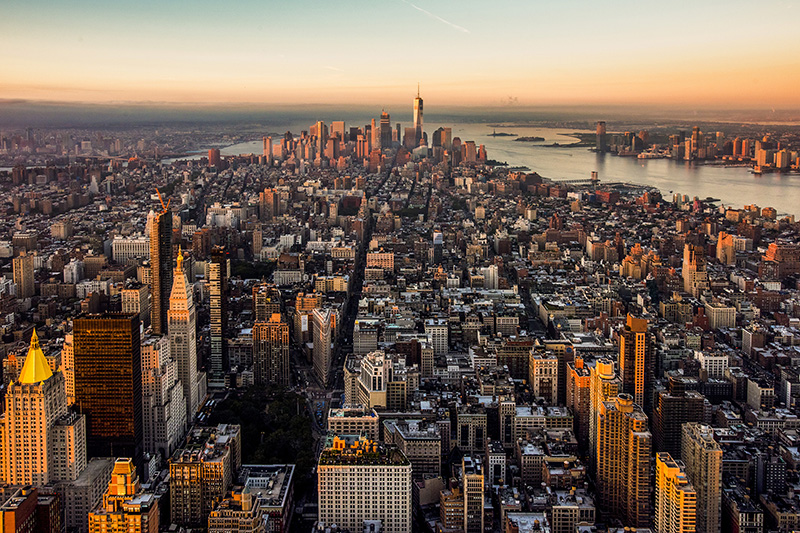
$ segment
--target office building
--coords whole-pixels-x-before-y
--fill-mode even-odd
[[[339,435],[362,435],[371,440],[379,440],[379,419],[376,410],[362,407],[346,407],[344,408],[330,409],[327,418],[327,429],[330,434]]]
[[[461,471],[462,475],[462,483],[464,498],[464,520],[463,531],[466,533],[484,533],[484,478],[482,464],[480,458],[467,456],[465,455],[462,459]]]
[[[597,493],[601,509],[609,517],[620,519],[627,525],[633,527],[647,527],[649,523],[650,509],[650,469],[651,435],[648,430],[647,417],[639,406],[635,404],[632,396],[624,393],[611,400],[601,402],[598,423],[596,480]]]
[[[58,489],[64,511],[63,516],[67,531],[74,531],[78,533],[89,533],[88,519],[89,513],[100,505],[104,494],[108,487],[115,460],[111,458],[104,457],[90,459],[80,476],[73,482],[59,484]]]
[[[697,496],[691,482],[685,472],[683,463],[675,460],[667,452],[658,452],[656,456],[655,505],[655,533],[695,533]]]
[[[696,528],[697,533],[720,533],[721,519],[722,449],[719,443],[715,440],[713,429],[709,426],[698,423],[688,423],[683,425],[682,432],[682,459],[685,465],[685,471],[697,493],[697,502],[696,509],[697,513]]]
[[[415,147],[419,145],[421,140],[424,138],[423,125],[423,100],[420,96],[418,85],[418,92],[413,105],[413,126],[415,133]]]
[[[155,495],[143,491],[132,458],[122,458],[115,461],[108,488],[103,497],[102,506],[89,514],[89,533],[159,533],[159,502]]]
[[[557,400],[558,386],[558,360],[555,355],[536,351],[531,351],[529,359],[529,384],[534,397],[544,399],[550,405],[555,405]]]
[[[210,386],[218,387],[224,384],[224,373],[227,363],[226,343],[225,336],[227,329],[227,292],[228,280],[230,276],[230,260],[224,246],[215,246],[211,253],[211,260],[208,266],[208,280],[210,305],[210,338],[211,348],[209,364],[209,374],[208,378]]]
[[[238,482],[244,489],[257,496],[259,505],[263,512],[266,531],[270,533],[287,533],[291,530],[294,511],[294,479],[295,465],[289,464],[274,464],[270,465],[243,465],[241,469]]]
[[[208,533],[266,533],[264,514],[258,495],[251,493],[249,489],[237,485],[230,492],[208,516]]]
[[[16,286],[16,294],[17,298],[22,299],[33,297],[35,293],[34,262],[34,256],[22,251],[20,255],[14,258],[12,262],[13,273],[13,281]]]
[[[273,313],[268,320],[257,320],[252,328],[253,348],[253,361],[255,381],[256,385],[277,385],[283,387],[288,387],[290,383],[289,352],[289,325],[282,319],[282,315],[278,313]]]
[[[419,479],[428,476],[441,476],[442,440],[440,427],[436,424],[420,420],[392,420],[384,420],[384,440],[386,444],[396,445],[404,454],[411,463],[413,479]]]
[[[392,132],[390,116],[387,112],[383,111],[381,114],[380,123],[380,148],[383,149],[392,148]]]
[[[241,442],[240,425],[220,425],[216,427],[193,428],[189,433],[183,447],[175,451],[169,461],[171,521],[185,527],[205,527],[208,523],[208,517],[225,496],[233,484],[235,473],[241,466]]]
[[[596,125],[596,152],[607,152],[607,142],[606,121],[598,121]]]
[[[402,411],[406,409],[409,393],[417,389],[419,385],[419,373],[418,366],[406,367],[405,360],[401,358],[397,360],[381,351],[374,351],[361,358],[360,373],[357,379],[358,397],[358,403],[367,408],[386,409],[392,411]]]
[[[221,156],[220,149],[216,148],[213,148],[208,150],[208,166],[216,168],[217,170],[221,170]]]
[[[509,368],[510,377],[521,380],[530,378],[528,373],[530,352],[533,347],[533,340],[526,338],[504,338],[502,344],[497,349],[497,366],[505,366]]]
[[[9,384],[5,397],[5,412],[1,420],[3,437],[0,447],[1,453],[0,478],[6,483],[17,485],[35,485],[40,487],[56,482],[74,481],[85,467],[87,459],[86,448],[86,422],[84,417],[68,411],[63,375],[59,372],[53,373],[41,349],[36,331],[34,329],[25,361],[18,378]]]
[[[202,401],[198,371],[196,314],[192,285],[189,283],[183,267],[183,253],[179,250],[174,272],[172,288],[169,300],[168,318],[170,355],[177,365],[177,376],[182,386],[185,403],[184,411],[186,419],[184,427],[189,427],[192,423],[194,415]]]
[[[121,292],[121,311],[124,313],[134,313],[139,315],[141,324],[143,324],[143,330],[149,327],[151,318],[150,295],[150,288],[147,284],[134,283],[126,286]]]
[[[622,383],[622,391],[632,396],[635,404],[641,406],[647,413],[652,403],[652,391],[655,361],[653,336],[648,330],[648,320],[643,318],[636,318],[629,314],[624,328],[619,332],[620,353],[619,358],[620,376]]]
[[[135,462],[142,456],[142,386],[141,363],[140,326],[138,314],[83,314],[73,320],[76,407],[87,416],[87,443],[90,455],[97,457],[120,456],[133,457]]]
[[[172,286],[172,215],[170,211],[165,210],[158,213],[151,212],[148,216],[148,225],[150,229],[150,260],[151,270],[150,274],[151,296],[151,326],[155,335],[162,335],[168,333],[168,312],[169,298]]]
[[[317,469],[319,500],[319,521],[353,531],[361,531],[365,520],[380,520],[383,533],[406,533],[412,530],[412,493],[410,489],[412,481],[412,468],[410,462],[398,448],[380,445],[364,437],[348,436],[330,436],[320,456]]]
[[[593,498],[583,489],[572,488],[571,490],[558,490],[550,493],[549,503],[550,509],[550,529],[552,533],[572,533],[583,530],[578,529],[579,524],[588,528],[595,524],[596,510]]]
[[[160,453],[162,457],[169,457],[177,447],[188,426],[184,389],[178,377],[177,363],[171,356],[170,343],[167,337],[146,337],[142,342],[141,352],[142,364],[142,407],[143,451],[152,454]]]
[[[324,387],[329,384],[330,374],[332,359],[332,344],[336,327],[336,315],[334,311],[330,309],[314,309],[311,313],[311,320],[313,328],[313,369],[315,377],[320,385]]]

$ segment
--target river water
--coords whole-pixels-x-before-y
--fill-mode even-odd
[[[590,178],[592,171],[597,171],[601,182],[624,182],[657,187],[668,200],[674,192],[700,198],[712,197],[720,199],[723,204],[738,207],[751,204],[774,207],[780,214],[800,215],[800,173],[775,173],[754,175],[749,167],[727,167],[661,159],[646,160],[595,153],[585,147],[547,146],[556,142],[562,145],[576,142],[577,138],[565,135],[577,130],[510,126],[493,126],[476,123],[455,123],[442,125],[452,128],[453,138],[460,137],[462,141],[473,140],[478,144],[484,144],[489,158],[515,166],[525,166],[545,177],[555,180]],[[221,148],[221,155],[234,155],[250,153],[261,154],[263,143],[259,140]],[[525,136],[543,137],[546,141],[530,143],[514,141],[515,137],[492,137],[493,130]],[[296,134],[309,126],[296,124],[269,129],[276,131],[291,131]],[[429,139],[437,125],[427,125]]]

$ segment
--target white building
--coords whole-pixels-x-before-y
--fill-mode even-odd
[[[318,468],[319,508],[319,521],[327,525],[335,524],[351,531],[362,531],[364,520],[381,520],[382,533],[405,533],[412,530],[411,520],[412,516],[411,493],[412,470],[410,462],[398,448],[385,447],[363,437],[345,436],[332,436],[320,457]]]
[[[446,355],[449,350],[449,334],[448,323],[446,319],[428,319],[425,323],[425,334],[430,337],[435,355]]]
[[[695,357],[707,373],[709,378],[723,378],[726,369],[728,368],[729,364],[728,356],[726,354],[715,352],[695,351]]]
[[[152,337],[144,339],[141,349],[142,369],[142,402],[143,446],[145,451],[151,453],[161,453],[163,457],[169,457],[178,446],[187,426],[186,406],[182,384],[177,378],[178,371],[176,361],[170,357],[170,343],[167,337]]]
[[[140,234],[129,237],[124,237],[117,235],[114,238],[111,245],[112,251],[112,258],[118,263],[123,264],[140,259],[150,259],[150,239],[146,236]]]
[[[194,414],[203,398],[200,393],[197,357],[196,316],[192,287],[189,283],[183,269],[183,255],[179,252],[173,276],[173,284],[170,296],[168,314],[168,329],[170,352],[177,365],[177,378],[183,386],[183,394],[186,404],[184,411],[188,426],[192,424]]]

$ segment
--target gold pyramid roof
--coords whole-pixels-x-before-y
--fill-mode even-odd
[[[38,336],[35,329],[34,330],[31,339],[30,345],[27,356],[18,380],[19,383],[28,384],[36,383],[44,381],[48,379],[53,375],[47,360],[42,351],[39,343]]]

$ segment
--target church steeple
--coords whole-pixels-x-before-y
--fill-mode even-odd
[[[47,360],[40,347],[38,336],[34,328],[31,338],[30,345],[27,356],[18,380],[19,383],[27,384],[31,384],[45,381],[53,375]]]

